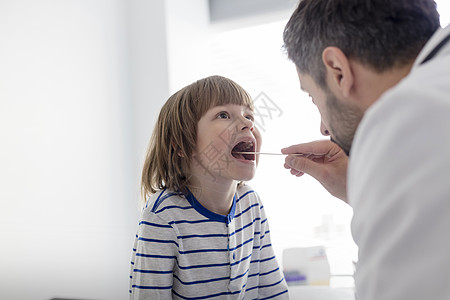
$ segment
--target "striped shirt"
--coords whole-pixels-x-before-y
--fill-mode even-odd
[[[135,241],[131,263],[130,284],[130,299],[288,299],[287,286],[272,249],[269,227],[263,207],[258,195],[248,186],[243,186],[237,189],[230,212],[227,216],[214,213],[208,210],[199,203],[192,194],[185,196],[166,189],[151,196],[144,208]]]

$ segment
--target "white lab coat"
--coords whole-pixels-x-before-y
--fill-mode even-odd
[[[419,64],[432,49],[450,33],[450,26],[436,32],[421,52],[410,74],[397,85],[385,93],[366,113],[357,130],[350,156],[348,175],[348,198],[354,210],[352,225],[353,237],[359,248],[359,259],[355,274],[356,296],[358,300],[431,300],[450,299],[450,76],[450,41],[445,45],[432,60],[422,65]]]

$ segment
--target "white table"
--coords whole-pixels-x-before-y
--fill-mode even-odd
[[[288,286],[290,300],[355,300],[354,292],[354,288],[333,288],[322,286]]]

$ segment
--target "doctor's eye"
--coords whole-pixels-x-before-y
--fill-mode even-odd
[[[228,113],[226,112],[221,112],[217,114],[217,118],[220,119],[229,119],[230,117]]]

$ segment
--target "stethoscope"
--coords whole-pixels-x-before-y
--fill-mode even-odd
[[[433,58],[442,48],[450,39],[450,35],[449,35],[441,41],[426,57],[420,64],[422,65],[423,64],[427,62]]]

